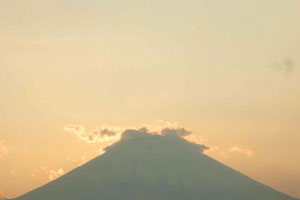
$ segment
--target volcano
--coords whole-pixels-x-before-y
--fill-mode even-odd
[[[7,200],[8,199],[5,195],[0,192],[0,200]]]
[[[202,153],[206,146],[191,143],[176,134],[169,134],[157,135],[149,133],[144,129],[139,130],[125,130],[120,141],[106,148],[106,152],[102,155],[77,168],[61,177],[14,200],[297,200],[294,198],[290,197],[256,181],[226,166]]]

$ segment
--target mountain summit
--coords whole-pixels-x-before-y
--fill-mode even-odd
[[[75,169],[69,173],[47,184],[14,200],[297,200],[263,185],[207,156],[202,153],[206,146],[191,143],[180,137],[185,134],[184,129],[180,132],[169,129],[159,135],[148,133],[146,129],[139,130],[125,130],[120,141],[106,148],[106,153],[90,161],[84,165]]]

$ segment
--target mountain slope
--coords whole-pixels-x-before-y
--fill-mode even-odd
[[[5,195],[0,192],[0,200],[7,200],[8,199]]]
[[[133,130],[127,130],[123,135],[121,141],[107,148],[106,153],[54,181],[43,186],[16,199],[18,200],[121,200],[180,200],[184,199],[189,200],[296,200],[295,199],[274,190],[249,178],[201,153],[206,146],[203,146],[190,143],[176,135],[152,135],[142,130],[137,131]]]

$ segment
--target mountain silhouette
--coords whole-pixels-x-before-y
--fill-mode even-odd
[[[296,200],[296,199],[274,190],[226,166],[202,153],[206,146],[191,143],[182,138],[178,135],[172,133],[160,135],[148,133],[146,129],[138,130],[125,130],[120,141],[106,148],[106,152],[102,155],[77,168],[61,177],[41,187],[15,199],[16,200]]]
[[[0,192],[0,200],[7,200],[8,199],[4,194]]]

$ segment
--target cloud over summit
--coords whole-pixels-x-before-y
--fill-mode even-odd
[[[187,136],[191,134],[191,131],[189,131],[183,128],[164,128],[161,132],[162,135],[176,135],[180,137],[182,137]]]
[[[120,141],[104,149],[106,150],[104,151],[108,151],[120,148],[127,145],[127,141],[128,142],[132,145],[143,145],[148,146],[146,147],[150,149],[153,148],[158,148],[157,145],[161,145],[178,146],[178,148],[191,148],[201,153],[208,148],[207,146],[200,144],[193,143],[186,140],[183,137],[187,135],[191,134],[191,132],[184,129],[183,128],[175,129],[166,128],[161,130],[161,132],[152,132],[148,131],[145,127],[140,129],[128,129],[123,132]]]
[[[75,134],[78,138],[86,142],[91,143],[105,143],[111,146],[104,148],[105,151],[109,149],[113,146],[119,141],[120,142],[128,140],[142,139],[139,142],[147,140],[149,141],[154,138],[158,140],[180,141],[195,147],[199,152],[203,153],[203,151],[209,149],[209,148],[194,138],[197,138],[192,132],[184,128],[178,126],[178,125],[174,126],[164,127],[155,127],[129,128],[124,128],[108,126],[103,126],[99,128],[96,128],[92,130],[87,130],[84,126],[80,125],[68,125],[64,127],[65,131]]]

